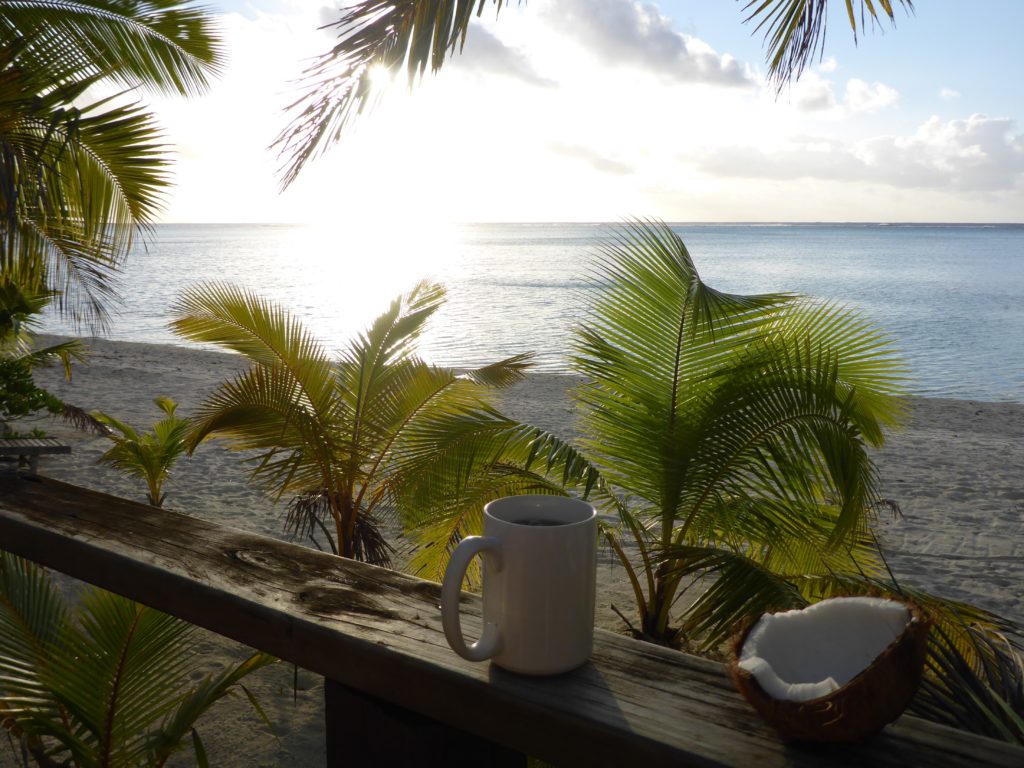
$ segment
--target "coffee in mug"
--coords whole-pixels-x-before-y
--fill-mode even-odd
[[[498,666],[522,674],[545,675],[562,673],[585,663],[592,652],[596,577],[597,521],[595,508],[585,501],[559,496],[534,495],[505,497],[484,506],[484,535],[465,538],[452,554],[442,586],[442,622],[449,645],[462,657],[476,661],[490,659]],[[463,638],[458,610],[461,587],[469,562],[479,553],[483,559],[483,630],[478,641],[468,645]]]

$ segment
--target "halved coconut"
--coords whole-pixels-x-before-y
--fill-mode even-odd
[[[927,643],[928,624],[916,606],[889,599],[873,597],[848,597],[825,600],[800,610],[764,615],[737,638],[730,675],[740,691],[768,723],[788,739],[816,741],[851,741],[867,737],[898,717],[908,705],[921,680]]]

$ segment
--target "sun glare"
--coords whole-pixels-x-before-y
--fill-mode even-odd
[[[393,70],[381,65],[373,65],[368,70],[369,79],[375,91],[381,91],[391,86],[395,80],[395,74]]]
[[[375,317],[385,310],[391,300],[425,279],[445,282],[457,273],[460,253],[458,232],[454,226],[418,222],[414,226],[400,220],[347,224],[343,230],[325,225],[297,227],[285,252],[297,261],[299,276],[298,293],[306,298],[304,310],[310,312],[310,325],[321,339],[346,339],[366,328]]]

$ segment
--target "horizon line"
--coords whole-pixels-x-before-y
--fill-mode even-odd
[[[800,226],[963,226],[967,227],[990,226],[1024,226],[1024,221],[865,221],[849,220],[845,221],[817,220],[677,220],[649,219],[671,225],[720,225],[775,226],[795,225]],[[615,220],[576,220],[494,221],[450,222],[455,226],[545,225],[549,226],[588,225],[594,226],[601,225],[630,223],[631,219],[619,219]],[[319,226],[321,222],[280,221],[276,222],[260,221],[166,221],[147,225],[150,226]]]

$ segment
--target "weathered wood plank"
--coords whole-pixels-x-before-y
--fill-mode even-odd
[[[146,603],[214,631],[279,656],[352,689],[516,750],[564,765],[757,766],[1024,765],[1024,750],[907,717],[859,747],[811,748],[782,744],[732,689],[719,664],[597,631],[593,661],[575,672],[549,679],[531,679],[460,659],[447,648],[440,625],[438,585],[281,542],[38,477],[0,477],[0,547]],[[479,613],[478,600],[466,595],[463,610]]]

